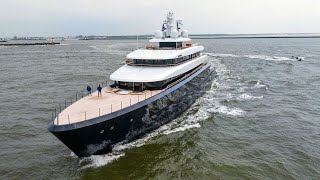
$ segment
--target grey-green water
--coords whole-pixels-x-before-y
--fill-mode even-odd
[[[211,63],[216,69],[218,76],[211,89],[180,117],[143,138],[127,145],[116,146],[113,153],[105,155],[79,159],[57,139],[47,131],[47,124],[51,118],[52,109],[85,88],[87,84],[95,85],[106,80],[113,71],[121,66],[127,53],[136,47],[136,41],[63,41],[67,45],[48,46],[0,47],[0,82],[1,86],[0,97],[0,137],[1,141],[0,152],[0,179],[7,179],[320,179],[320,39],[221,39],[219,40],[199,40],[206,48]],[[300,62],[290,59],[292,55],[303,56],[306,60]]]

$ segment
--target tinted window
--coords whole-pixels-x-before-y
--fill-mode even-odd
[[[160,42],[159,45],[160,49],[162,47],[171,47],[176,48],[176,42]]]
[[[178,64],[189,60],[192,59],[196,58],[200,56],[200,52],[198,52],[193,54],[181,57],[176,58],[176,59],[156,60],[151,60],[143,59],[145,60],[139,59],[135,59],[133,60],[134,64],[141,65],[146,65],[148,64],[153,65],[159,65],[174,64]]]

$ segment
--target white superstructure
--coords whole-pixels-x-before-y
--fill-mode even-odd
[[[155,67],[136,66],[124,65],[111,75],[111,77],[117,77],[117,81],[130,82],[155,82],[162,81],[167,79],[172,78],[189,71],[198,66],[202,64],[206,61],[206,56],[203,56],[191,61],[189,61],[180,65],[175,66]],[[130,72],[130,75],[127,73]]]
[[[157,30],[154,38],[150,40],[150,44],[144,48],[133,51],[127,55],[126,64],[121,67],[109,76],[114,82],[105,87],[100,94],[96,92],[91,96],[84,97],[68,107],[64,110],[57,116],[55,116],[53,125],[66,125],[85,121],[113,113],[132,106],[156,96],[162,93],[169,93],[171,88],[182,86],[174,86],[182,83],[185,79],[186,83],[191,81],[189,77],[195,78],[208,67],[207,62],[207,56],[200,53],[205,49],[200,45],[191,43],[187,30],[181,29],[181,21],[175,21],[172,13],[168,13],[167,18],[163,24],[161,30]],[[206,76],[204,72],[196,81],[200,80]],[[100,128],[98,133],[101,134]]]
[[[175,20],[173,12],[169,12],[166,19],[163,24],[161,30],[157,30],[154,37],[149,41],[149,45],[142,49],[135,50],[127,55],[126,64],[109,76],[111,80],[115,81],[115,84],[123,87],[126,86],[135,88],[136,85],[142,86],[142,90],[149,86],[154,87],[156,83],[162,85],[190,71],[206,63],[207,59],[206,55],[200,54],[204,50],[203,46],[196,44],[192,44],[187,30],[182,29],[182,24],[180,20]]]
[[[127,55],[127,59],[147,59],[152,60],[171,59],[178,58],[182,56],[186,56],[192,54],[202,51],[205,48],[202,46],[193,46],[188,48],[182,49],[163,50],[143,49],[139,49],[134,51]]]

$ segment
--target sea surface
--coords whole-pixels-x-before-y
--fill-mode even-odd
[[[67,99],[68,103],[88,85],[96,85],[107,81],[110,74],[122,65],[127,54],[136,48],[136,40],[124,40],[78,41],[74,40],[62,41],[61,45],[45,46],[0,47],[0,142],[0,179],[208,179],[320,179],[320,39],[313,38],[303,39],[228,39],[194,40],[204,45],[211,65],[215,67],[218,76],[214,81],[210,90],[182,115],[170,123],[138,140],[128,144],[115,146],[112,153],[108,154],[79,159],[64,145],[46,130],[51,119],[53,110]],[[303,61],[294,60],[291,56],[305,57]],[[141,47],[147,42],[143,40],[138,43]]]

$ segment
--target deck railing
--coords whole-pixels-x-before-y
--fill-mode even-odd
[[[61,125],[70,124],[72,123],[84,121],[107,114],[120,110],[145,100],[161,92],[161,90],[158,90],[154,91],[146,91],[138,93],[131,93],[130,97],[124,99],[116,103],[107,103],[104,105],[97,107],[96,110],[92,110],[92,108],[89,109],[91,110],[85,111],[81,115],[77,114],[78,115],[72,114],[72,116],[69,115],[71,114],[66,113],[62,113],[67,108],[74,103],[86,96],[89,96],[86,94],[84,94],[84,91],[77,92],[73,99],[72,98],[65,100],[64,104],[58,104],[60,105],[56,108],[55,108],[53,113],[52,114],[52,118],[53,124],[57,125]],[[110,87],[108,81],[105,87],[102,86],[104,91],[105,89]],[[62,116],[61,113],[63,114]]]
[[[74,96],[71,97],[66,99],[65,100],[63,103],[59,103],[58,107],[54,108],[53,112],[52,113],[52,117],[51,122],[52,120],[54,124],[55,123],[55,119],[59,120],[59,114],[64,110],[75,102],[76,102],[80,99],[86,96],[87,96],[87,94],[83,92],[87,92],[87,90],[80,90],[82,91],[77,91]],[[107,81],[105,82],[100,83],[101,87],[105,87],[103,85],[105,84],[107,88],[110,84],[111,83]],[[96,86],[89,86],[92,88],[92,92],[95,87],[97,88],[99,85],[99,84]]]

